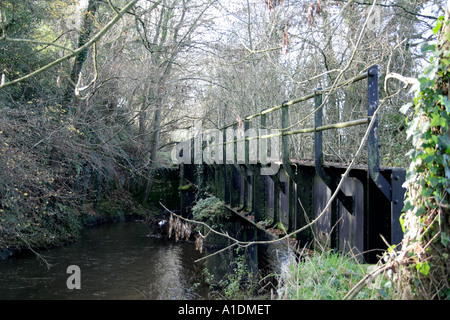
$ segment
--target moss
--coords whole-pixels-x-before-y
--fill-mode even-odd
[[[280,220],[277,225],[277,229],[281,231],[283,231],[283,233],[286,233],[286,229],[284,225]]]
[[[180,186],[178,189],[182,191],[185,191],[194,189],[194,186],[192,184],[188,184],[184,186]]]
[[[154,179],[151,190],[148,200],[148,204],[153,205],[160,207],[160,202],[170,209],[179,209],[181,202],[180,192],[179,185],[179,170],[173,170],[165,168],[166,169],[161,169],[156,172],[153,178]],[[142,196],[145,192],[145,190],[142,190]]]
[[[101,199],[95,211],[91,210],[94,214],[100,216],[100,218],[112,221],[122,221],[132,217],[146,216],[146,208],[135,199],[132,194],[126,191],[117,189],[110,193],[108,196]]]

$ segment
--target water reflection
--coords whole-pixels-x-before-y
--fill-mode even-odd
[[[86,230],[81,240],[70,246],[40,252],[52,266],[50,270],[32,254],[23,254],[0,262],[0,299],[160,299],[201,299],[203,294],[192,289],[194,284],[202,281],[202,265],[193,262],[201,256],[190,243],[176,243],[148,236],[148,230],[145,225],[137,223],[119,223]],[[65,271],[69,265],[79,265],[81,272],[81,290],[68,290],[65,282],[69,276]]]

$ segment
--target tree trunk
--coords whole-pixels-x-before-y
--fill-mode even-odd
[[[84,63],[87,58],[88,52],[88,48],[76,56],[75,60],[70,76],[70,81],[68,84],[64,97],[64,104],[69,110],[74,106],[70,105],[75,101],[75,87],[79,79],[82,68]],[[93,29],[93,24],[95,15],[98,7],[97,0],[89,0],[87,9],[84,14],[82,26],[79,34],[78,43],[78,48],[82,47],[82,46],[88,42]]]
[[[154,119],[152,127],[154,131],[152,134],[151,142],[151,150],[150,163],[152,170],[156,165],[158,160],[157,156],[158,148],[159,150],[160,131],[162,116],[162,99],[160,96],[158,99],[157,109],[155,111]],[[143,201],[146,202],[149,198],[153,182],[153,177],[148,177]]]

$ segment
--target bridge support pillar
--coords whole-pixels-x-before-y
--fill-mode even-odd
[[[369,173],[366,194],[366,215],[365,220],[366,224],[365,249],[366,252],[365,259],[368,263],[374,263],[378,261],[377,256],[381,254],[386,247],[386,245],[380,235],[382,234],[389,243],[391,241],[390,237],[391,233],[391,203],[387,201],[383,192],[371,178]]]
[[[255,216],[254,223],[265,220],[267,218],[266,214],[267,208],[266,185],[265,176],[258,174],[254,174],[253,192],[252,201],[253,201],[252,208],[254,212],[254,218]],[[260,167],[255,164],[254,171],[258,172]]]
[[[304,167],[298,167],[297,175],[296,194],[294,198],[295,212],[296,219],[295,228],[296,230],[310,223],[314,218],[314,171],[312,168]],[[314,225],[297,234],[297,241],[299,242],[299,246],[303,247],[312,241],[314,237],[313,231]]]

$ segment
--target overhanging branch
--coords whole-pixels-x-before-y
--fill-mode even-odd
[[[0,89],[27,80],[55,66],[59,64],[76,56],[100,40],[111,27],[130,9],[136,4],[138,0],[133,0],[125,6],[102,30],[89,41],[85,44],[76,50],[69,54],[50,63],[31,73],[19,78],[9,82],[0,85]]]

